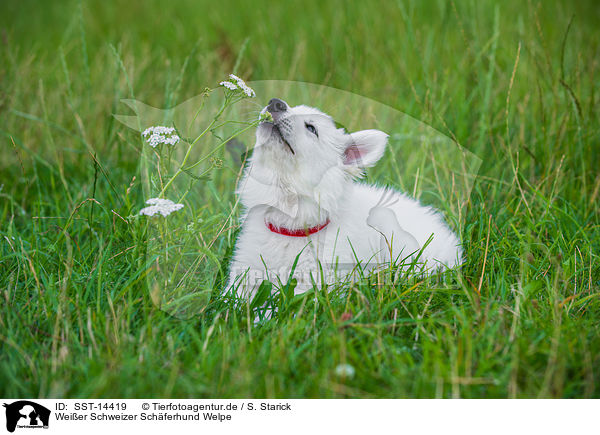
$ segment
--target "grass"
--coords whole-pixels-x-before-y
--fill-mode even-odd
[[[0,7],[0,147],[0,396],[19,397],[600,397],[600,216],[598,63],[600,9],[592,2],[396,2],[375,7],[357,2],[241,3],[233,9],[195,1],[160,4],[156,2],[50,2],[4,1]],[[156,107],[169,107],[185,101],[225,77],[237,66],[238,74],[250,80],[282,79],[312,82],[343,89],[377,100],[431,125],[483,159],[466,211],[463,234],[466,264],[450,278],[457,284],[449,288],[432,281],[376,288],[365,278],[344,295],[323,292],[261,327],[252,327],[244,310],[216,297],[203,315],[181,321],[156,308],[147,287],[146,222],[132,217],[142,206],[145,197],[139,163],[140,136],[115,120],[122,98],[134,98]],[[234,207],[233,188],[238,167],[228,160],[199,190],[199,197],[213,198],[203,210],[206,216],[222,216]],[[335,376],[335,367],[344,362],[356,367],[356,375],[349,380]],[[217,241],[224,252],[233,244],[236,228],[230,228]],[[198,223],[197,231],[211,232],[211,220]]]

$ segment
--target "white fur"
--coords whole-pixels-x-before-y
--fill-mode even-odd
[[[337,128],[330,117],[316,109],[305,106],[289,107],[284,113],[273,113],[274,123],[261,123],[257,129],[255,150],[237,190],[244,209],[241,230],[230,267],[228,289],[235,286],[238,296],[251,297],[263,279],[286,284],[293,264],[299,254],[294,276],[299,282],[294,292],[299,293],[312,288],[312,281],[319,283],[324,270],[327,281],[342,279],[358,263],[367,268],[417,255],[431,236],[431,242],[422,251],[418,259],[424,270],[435,271],[460,264],[462,254],[458,239],[437,212],[402,193],[387,188],[367,185],[356,181],[363,173],[364,168],[373,165],[384,155],[388,135],[378,130],[367,130],[350,134]],[[289,229],[304,229],[324,223],[328,218],[330,223],[320,231],[307,237],[291,237],[270,231],[265,222]],[[318,137],[307,129],[307,123],[317,129]]]

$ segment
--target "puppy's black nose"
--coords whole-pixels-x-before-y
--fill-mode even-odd
[[[277,98],[272,98],[269,102],[267,109],[271,114],[279,112],[285,112],[287,109],[287,104],[283,101]]]

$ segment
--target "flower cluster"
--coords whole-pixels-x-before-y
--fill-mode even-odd
[[[220,82],[220,85],[225,87],[231,90],[235,90],[238,89],[237,85],[231,82],[227,81],[222,81],[224,82]]]
[[[172,201],[167,199],[155,198],[150,199],[145,202],[150,206],[142,209],[139,213],[140,215],[153,216],[160,213],[163,217],[166,217],[173,212],[179,210],[184,207],[184,204],[177,204]]]
[[[232,90],[236,90],[238,89],[242,91],[246,96],[251,97],[255,97],[255,92],[251,87],[247,86],[244,80],[233,74],[229,74],[230,81],[224,81],[220,82],[220,85],[228,89]]]
[[[170,127],[160,126],[154,126],[146,129],[142,134],[151,147],[155,148],[155,147],[161,144],[165,144],[173,146],[177,144],[180,140],[180,137],[175,133],[175,129]]]
[[[259,116],[259,121],[262,121],[273,122],[273,118],[271,113],[268,111],[265,108],[263,113],[260,113]]]

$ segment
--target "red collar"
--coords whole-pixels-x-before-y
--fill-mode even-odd
[[[306,237],[312,234],[316,233],[326,227],[330,222],[329,217],[324,223],[317,226],[312,227],[304,229],[291,230],[283,227],[277,227],[269,222],[265,222],[268,229],[272,232],[283,235],[287,236],[296,237]]]

